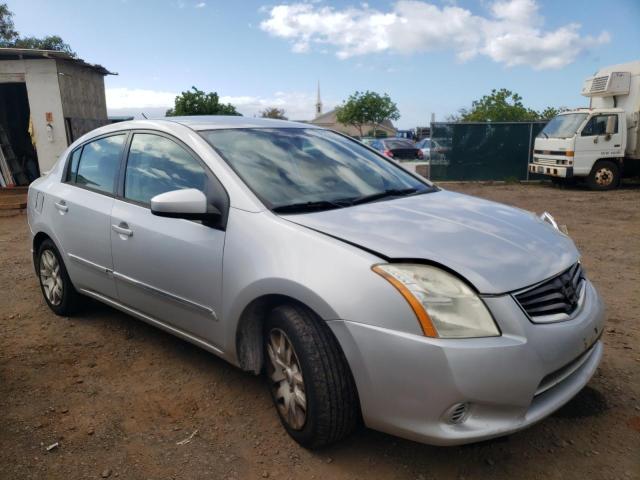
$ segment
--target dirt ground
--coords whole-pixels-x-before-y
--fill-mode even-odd
[[[44,304],[31,263],[25,214],[0,217],[0,479],[46,478],[57,479],[96,478],[155,479],[299,478],[462,479],[492,478],[499,479],[640,479],[640,187],[632,186],[611,192],[597,193],[579,189],[560,189],[545,185],[451,185],[446,188],[480,196],[538,212],[549,211],[567,228],[581,250],[586,271],[604,297],[609,311],[604,337],[606,348],[603,363],[587,388],[556,414],[527,430],[502,439],[460,447],[434,447],[410,442],[363,428],[339,444],[315,453],[302,449],[284,434],[262,378],[246,374],[192,345],[96,302],[71,319],[56,317]],[[192,437],[190,442],[180,445],[176,442]],[[57,441],[59,447],[46,450]]]

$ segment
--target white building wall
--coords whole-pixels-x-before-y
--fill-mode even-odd
[[[67,148],[67,143],[56,61],[52,59],[29,59],[25,60],[6,60],[0,61],[0,83],[26,82],[30,112],[35,135],[39,166],[41,174],[48,172],[55,163],[60,155]],[[49,130],[46,125],[52,126]]]

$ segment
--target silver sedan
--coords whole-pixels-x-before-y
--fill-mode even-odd
[[[125,122],[99,128],[71,144],[50,173],[30,184],[28,206],[34,264],[46,303],[58,315],[70,315],[85,297],[92,297],[195,344],[254,374],[265,373],[282,425],[295,440],[310,449],[334,442],[352,432],[360,418],[371,428],[423,442],[452,446],[515,432],[547,416],[571,399],[590,380],[602,357],[603,303],[580,265],[580,255],[571,239],[559,230],[552,218],[443,190],[347,136],[306,124],[238,117],[189,117]]]

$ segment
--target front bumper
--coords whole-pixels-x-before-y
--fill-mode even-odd
[[[344,351],[356,381],[365,423],[371,428],[402,437],[434,445],[452,445],[484,440],[518,431],[546,417],[567,402],[587,384],[601,360],[603,348],[600,338],[604,321],[604,307],[593,285],[588,282],[584,308],[571,320],[550,324],[533,324],[510,295],[484,298],[485,302],[495,317],[503,334],[499,337],[468,339],[434,339],[342,320],[328,322]],[[452,407],[466,403],[467,408],[463,421],[453,424],[448,416]]]
[[[558,165],[549,165],[534,163],[530,163],[528,166],[529,172],[532,173],[551,176],[563,178],[570,178],[574,176],[573,171],[573,167],[562,166]]]

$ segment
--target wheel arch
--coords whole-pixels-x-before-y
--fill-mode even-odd
[[[32,250],[33,264],[36,269],[36,256],[40,247],[45,240],[49,240],[54,243],[60,252],[59,247],[53,238],[44,231],[38,231],[34,236],[32,242]]]
[[[288,295],[272,293],[274,294],[264,294],[252,300],[243,310],[238,320],[235,338],[235,346],[238,365],[244,370],[256,374],[260,374],[263,368],[264,359],[263,344],[263,334],[264,324],[269,314],[274,308],[284,305],[292,305],[307,310],[318,323],[325,321],[319,313],[306,303]],[[342,350],[337,338],[331,333],[338,347]]]

